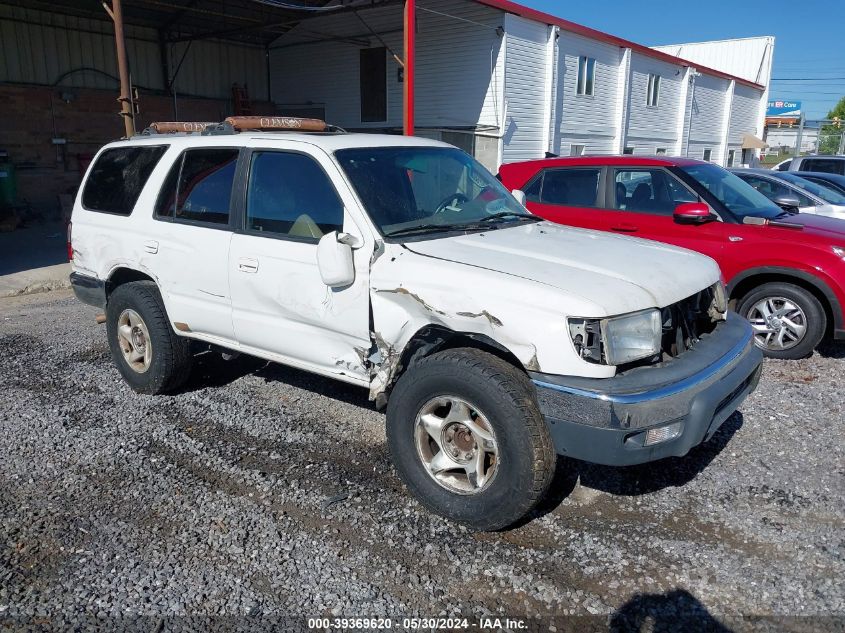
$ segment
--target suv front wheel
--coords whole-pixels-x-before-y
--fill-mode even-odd
[[[826,331],[827,323],[824,308],[816,297],[804,288],[785,282],[764,283],[747,294],[739,303],[738,312],[752,323],[756,343],[767,357],[784,359],[799,359],[810,355],[822,339]]]
[[[397,383],[389,400],[387,414],[387,437],[393,463],[401,478],[418,500],[434,512],[478,530],[489,531],[508,527],[529,513],[543,496],[554,473],[556,456],[548,430],[536,404],[531,383],[525,374],[496,356],[474,349],[454,349],[433,354],[410,367]]]
[[[154,282],[140,281],[120,285],[109,297],[106,310],[106,321],[108,341],[113,359],[125,381],[138,393],[157,394],[173,391],[182,385],[189,378],[192,362],[189,340],[176,334],[171,327],[159,292]]]

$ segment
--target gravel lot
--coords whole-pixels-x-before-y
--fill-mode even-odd
[[[169,397],[138,396],[125,387],[110,359],[103,326],[94,324],[95,310],[77,303],[68,291],[0,300],[0,616],[58,625],[74,620],[134,616],[319,616],[501,615],[505,616],[598,615],[580,623],[626,630],[648,614],[659,627],[683,612],[716,626],[714,618],[738,629],[768,625],[793,630],[845,626],[845,346],[831,346],[803,362],[767,362],[761,386],[710,442],[683,458],[623,470],[560,460],[554,494],[531,522],[501,534],[475,534],[428,514],[403,491],[386,455],[383,417],[368,402],[364,391],[283,367],[243,358],[228,363],[209,353],[183,393]],[[781,619],[739,620],[737,616],[838,616],[838,620]]]

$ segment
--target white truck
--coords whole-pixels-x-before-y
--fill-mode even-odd
[[[343,133],[312,121],[302,133],[299,120],[241,121],[234,118],[221,125],[183,125],[189,133],[148,133],[102,147],[88,171],[75,202],[69,234],[73,271],[70,279],[78,299],[105,310],[107,335],[114,362],[127,383],[139,393],[158,394],[179,389],[192,369],[192,341],[289,365],[365,388],[377,407],[386,408],[388,444],[395,468],[412,493],[432,511],[481,531],[505,528],[528,514],[548,489],[559,454],[602,464],[628,465],[681,455],[710,438],[758,383],[762,360],[748,323],[728,311],[719,269],[713,260],[686,250],[634,238],[555,225],[532,215],[472,157],[449,145],[419,138]]]

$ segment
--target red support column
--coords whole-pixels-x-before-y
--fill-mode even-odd
[[[416,29],[416,0],[405,0],[404,17],[404,106],[403,119],[404,135],[413,136],[415,132],[415,111],[414,107],[415,87],[415,51]]]

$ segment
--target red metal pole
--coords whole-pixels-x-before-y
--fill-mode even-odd
[[[404,17],[404,106],[403,119],[404,135],[413,136],[415,132],[415,61],[416,27],[416,0],[405,0]]]

